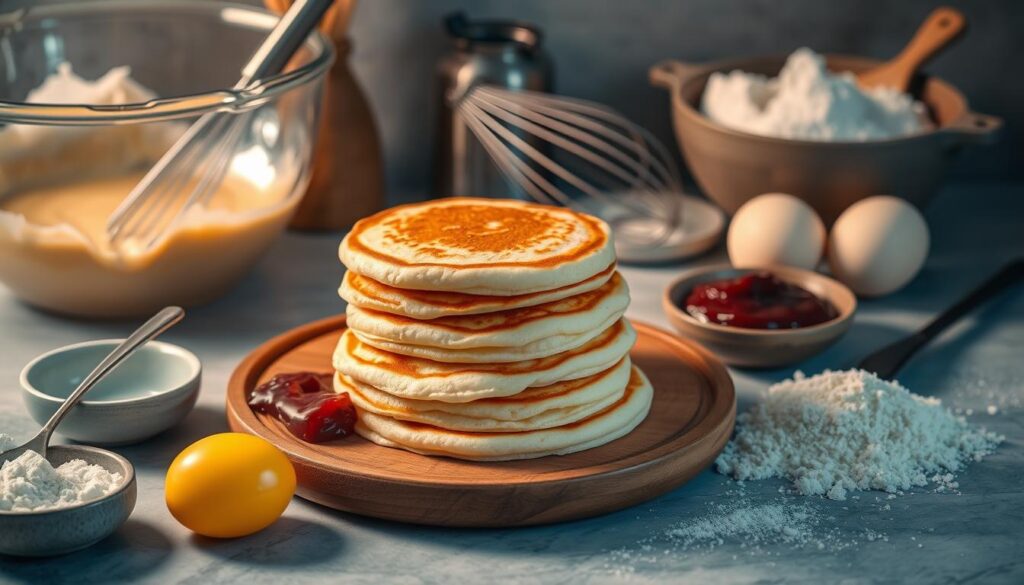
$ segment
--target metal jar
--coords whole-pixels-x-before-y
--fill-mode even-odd
[[[439,60],[436,70],[436,110],[439,114],[434,172],[436,193],[441,196],[466,195],[528,199],[527,194],[507,180],[454,107],[465,93],[478,84],[487,84],[510,89],[551,92],[553,83],[553,70],[550,60],[541,47],[542,35],[540,30],[532,24],[508,20],[469,20],[461,12],[445,18],[445,26],[453,44],[451,51]],[[537,138],[523,134],[522,138],[536,147],[543,148]]]

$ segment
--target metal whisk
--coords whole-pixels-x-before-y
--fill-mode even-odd
[[[134,249],[145,250],[153,246],[189,209],[206,204],[219,187],[227,172],[238,141],[253,113],[232,114],[217,112],[203,115],[184,133],[149,171],[108,219],[107,234],[115,248],[131,240]],[[235,90],[249,89],[267,76],[280,72],[332,4],[334,0],[296,0],[280,20],[243,69]]]
[[[597,214],[612,226],[619,244],[635,248],[655,247],[665,242],[680,225],[682,217],[682,187],[678,170],[664,146],[647,131],[606,106],[586,101],[529,91],[513,91],[479,84],[463,93],[449,96],[453,108],[458,112],[502,172],[538,202],[561,205]],[[544,140],[544,146],[536,147],[524,138],[527,134]]]

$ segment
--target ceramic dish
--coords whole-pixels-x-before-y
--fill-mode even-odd
[[[681,223],[663,243],[657,246],[648,247],[624,245],[620,240],[616,240],[616,257],[619,262],[629,264],[651,264],[675,262],[704,253],[715,246],[720,240],[725,227],[725,215],[719,207],[703,198],[685,195],[680,210]],[[618,229],[634,232],[651,232],[658,229],[658,224],[653,220],[639,220],[621,224]],[[583,207],[586,211],[610,221],[615,221],[614,212],[596,200],[591,207]]]
[[[936,130],[901,138],[863,142],[830,142],[791,140],[756,135],[730,129],[709,120],[700,111],[700,99],[710,74],[738,70],[774,76],[780,71],[786,57],[767,57],[723,61],[698,65],[666,60],[650,69],[651,83],[670,90],[673,122],[682,155],[704,193],[731,214],[750,198],[766,192],[784,192],[800,197],[818,211],[829,226],[850,204],[872,195],[889,194],[903,198],[920,207],[926,204],[939,185],[956,152],[965,144],[991,141],[1002,120],[970,111],[963,95],[942,79],[927,77],[920,95],[938,125]],[[876,66],[879,61],[845,56],[826,56],[831,70],[859,72]]]
[[[174,426],[190,412],[197,400],[201,378],[201,364],[196,356],[183,348],[163,342],[150,341],[94,387],[67,416],[55,432],[73,440],[104,445],[122,445],[142,441]],[[24,368],[20,377],[23,398],[32,418],[43,425],[88,373],[121,340],[97,340],[61,347],[37,357]]]
[[[730,365],[757,368],[777,367],[802,361],[818,353],[833,343],[849,329],[856,306],[856,297],[847,287],[832,279],[812,271],[786,267],[769,267],[754,269],[735,269],[728,265],[714,265],[688,271],[675,280],[664,292],[662,301],[663,309],[672,324],[682,335],[699,343]],[[799,286],[832,303],[839,312],[839,316],[822,324],[794,329],[774,330],[748,329],[701,322],[688,314],[683,307],[685,297],[695,285],[704,282],[733,278],[761,269],[768,270],[783,280]]]
[[[90,464],[98,465],[112,472],[122,474],[123,484],[112,493],[100,499],[72,506],[43,511],[21,512],[0,511],[0,554],[19,556],[49,556],[67,553],[91,546],[110,535],[127,520],[135,506],[137,490],[134,468],[125,458],[110,452],[83,446],[49,446],[48,459],[55,467],[74,459],[81,459]]]

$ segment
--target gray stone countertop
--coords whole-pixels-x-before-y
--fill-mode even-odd
[[[163,475],[178,450],[206,435],[227,430],[223,405],[225,386],[233,368],[256,344],[289,328],[343,311],[335,292],[342,270],[334,255],[339,235],[285,235],[239,287],[217,303],[190,311],[186,321],[164,336],[200,355],[206,372],[199,404],[182,425],[146,443],[116,450],[132,460],[139,473],[139,502],[131,519],[118,533],[90,549],[59,558],[39,560],[0,559],[0,582],[34,583],[135,581],[153,583],[308,583],[645,582],[764,583],[779,582],[912,583],[1023,583],[1024,579],[1024,292],[1019,286],[964,319],[907,365],[898,378],[913,391],[938,397],[976,423],[1007,436],[1000,450],[958,476],[959,489],[939,493],[924,487],[891,500],[879,492],[862,492],[843,502],[787,494],[784,480],[737,483],[712,471],[649,503],[594,519],[526,529],[480,530],[442,529],[397,524],[336,512],[296,498],[278,523],[253,537],[220,541],[196,537],[174,521],[163,503]],[[928,210],[934,247],[924,271],[903,292],[862,303],[850,333],[826,352],[799,366],[807,373],[852,365],[868,352],[917,328],[1012,257],[1024,254],[1024,185],[951,185]],[[38,312],[22,304],[0,286],[0,290],[0,431],[26,438],[35,429],[18,396],[17,375],[23,365],[39,353],[64,344],[126,334],[134,324],[73,321]],[[804,544],[728,537],[719,542],[684,545],[672,529],[741,506],[796,506],[816,519]],[[634,295],[629,317],[667,327],[658,307],[661,290],[683,266],[623,269]],[[771,384],[792,374],[792,369],[753,372],[732,370],[744,410]],[[722,260],[721,249],[685,266]]]

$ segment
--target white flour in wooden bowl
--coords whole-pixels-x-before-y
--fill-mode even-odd
[[[98,465],[91,465],[80,459],[68,461],[55,468],[39,454],[33,451],[27,451],[15,459],[3,462],[0,472],[0,511],[16,512],[39,511],[70,506],[98,499],[115,491],[123,482],[122,474],[112,473]],[[0,434],[0,452],[17,446],[15,441],[8,435]]]
[[[943,407],[940,400],[913,394],[897,383],[885,381],[863,370],[827,371],[808,378],[798,371],[793,378],[771,386],[765,400],[737,418],[737,433],[716,461],[717,470],[741,481],[777,477],[790,478],[801,495],[822,495],[842,501],[851,490],[881,490],[892,493],[935,482],[952,485],[953,475],[971,461],[976,461],[991,453],[1004,438],[982,429],[971,428],[965,420]]]
[[[880,140],[916,134],[932,127],[925,106],[908,95],[891,88],[860,89],[851,73],[834,74],[828,71],[823,57],[804,47],[792,53],[776,79],[742,71],[711,74],[703,94],[701,108],[703,114],[719,124],[754,134],[789,139],[823,141],[859,141]]]

